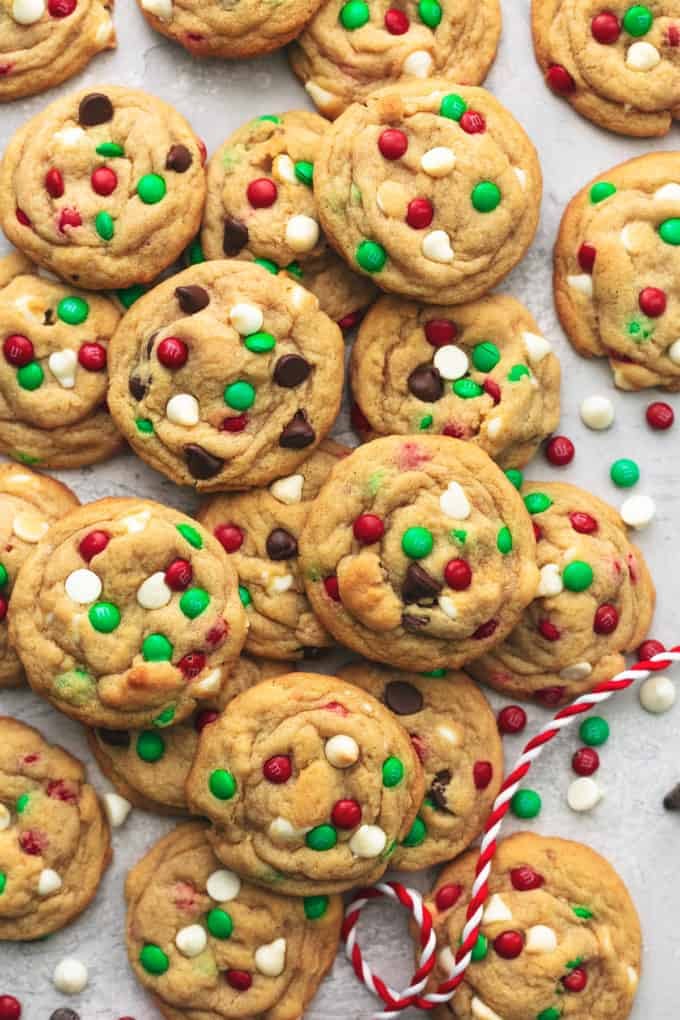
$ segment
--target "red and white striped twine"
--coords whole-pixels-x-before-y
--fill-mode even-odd
[[[402,1010],[412,1006],[424,1010],[431,1010],[451,999],[462,982],[480,931],[484,906],[489,894],[488,883],[492,861],[497,849],[497,838],[513,797],[545,746],[582,715],[638,681],[680,662],[680,644],[647,660],[642,660],[608,680],[601,683],[560,710],[525,746],[514,768],[504,781],[485,826],[461,943],[456,953],[455,964],[447,978],[436,990],[423,995],[427,979],[436,962],[436,940],[432,925],[432,918],[419,893],[396,882],[381,883],[371,888],[360,890],[347,908],[342,933],[346,943],[346,954],[358,979],[388,1007],[374,1014],[374,1020],[396,1020]],[[399,992],[392,989],[374,973],[364,959],[356,937],[356,929],[363,907],[384,895],[408,909],[418,927],[421,950],[416,971],[408,987]]]

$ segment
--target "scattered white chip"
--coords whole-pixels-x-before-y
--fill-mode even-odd
[[[349,847],[351,851],[355,856],[366,859],[378,857],[384,850],[387,843],[387,838],[386,834],[379,826],[373,825],[361,825],[349,841]]]
[[[4,804],[0,804],[0,831],[4,831],[10,826],[11,822],[11,815],[9,811]]]
[[[59,962],[56,966],[53,973],[53,982],[57,990],[67,995],[74,995],[83,991],[88,982],[88,969],[78,958],[68,957]]]
[[[577,682],[590,676],[592,672],[592,667],[589,662],[583,661],[567,666],[560,671],[560,677],[565,680]]]
[[[322,110],[331,108],[336,103],[336,97],[331,93],[312,80],[305,83],[304,87],[317,107]]]
[[[135,514],[121,518],[121,523],[126,529],[128,533],[140,533],[145,530],[152,513],[148,510],[143,510]]]
[[[633,70],[646,71],[650,70],[657,66],[661,60],[661,56],[657,48],[650,43],[645,41],[637,41],[630,46],[626,55],[626,65]]]
[[[318,242],[320,234],[318,222],[311,217],[302,214],[298,214],[291,217],[287,222],[285,234],[286,242],[295,253],[309,253]]]
[[[528,331],[524,331],[522,336],[530,363],[535,364],[539,363],[552,351],[552,347],[549,341],[543,337]]]
[[[51,895],[61,889],[63,883],[59,874],[51,868],[46,868],[41,871],[38,882],[38,894],[43,897]]]
[[[475,1020],[504,1020],[500,1016],[477,997],[473,996],[471,1003],[472,1014]]]
[[[469,364],[469,360],[467,354],[460,348],[454,345],[446,345],[437,349],[433,359],[434,366],[443,378],[447,380],[456,380],[464,376],[468,370]]]
[[[286,574],[286,575],[274,577],[268,586],[267,591],[270,595],[282,594],[291,589],[294,583],[294,577],[290,574]]]
[[[653,519],[656,513],[656,506],[654,501],[650,496],[643,494],[637,494],[629,497],[624,501],[620,509],[621,516],[625,523],[636,530],[641,530],[647,527]]]
[[[402,70],[404,74],[413,76],[419,78],[427,78],[430,74],[433,64],[433,59],[429,52],[420,50],[416,50],[409,54],[404,61],[402,65]]]
[[[592,276],[588,274],[580,274],[578,275],[571,275],[567,276],[567,282],[570,287],[588,298],[592,298],[593,294],[593,287]]]
[[[426,151],[421,158],[421,168],[425,173],[434,178],[439,178],[447,176],[453,168],[456,161],[456,157],[454,153],[449,147],[443,146],[437,146]]]
[[[245,302],[238,303],[231,308],[229,314],[231,324],[241,336],[246,336],[259,332],[262,328],[264,319],[261,309],[254,305]]]
[[[454,954],[449,946],[445,946],[438,954],[438,962],[440,966],[446,974],[450,974],[452,971],[456,963]]]
[[[173,14],[173,0],[142,0],[142,8],[149,13],[163,21],[171,21]]]
[[[490,924],[495,922],[508,921],[512,921],[512,914],[502,897],[498,894],[493,894],[489,900],[483,914],[483,924]]]
[[[309,830],[296,828],[290,821],[282,817],[277,817],[270,823],[268,831],[271,838],[279,840],[283,842],[293,842],[302,839]]]
[[[680,201],[680,183],[670,182],[658,189],[654,194],[654,198],[661,200]]]
[[[347,768],[356,763],[359,757],[359,747],[356,741],[350,735],[338,734],[326,741],[324,750],[326,758],[335,768]]]
[[[523,169],[518,167],[514,167],[513,169],[522,189],[526,189],[527,174]]]
[[[539,597],[554,597],[558,595],[562,592],[564,587],[559,565],[552,563],[544,565],[540,570],[539,581],[536,595]]]
[[[462,487],[459,483],[452,481],[441,495],[439,501],[441,511],[447,516],[453,519],[460,520],[465,520],[471,515],[471,507],[469,502]]]
[[[14,0],[11,13],[14,21],[19,24],[24,25],[31,25],[38,21],[44,15],[46,8],[45,0]]]
[[[448,725],[442,724],[437,726],[436,732],[440,737],[453,746],[460,746],[461,742],[461,734]]]
[[[503,418],[500,416],[496,416],[487,420],[486,428],[487,434],[490,438],[494,438],[501,432],[503,424]]]
[[[639,699],[642,706],[647,712],[654,714],[661,714],[666,712],[674,705],[676,698],[675,684],[667,675],[654,674],[644,681],[639,690]]]
[[[200,417],[199,404],[197,400],[193,395],[184,393],[173,395],[167,403],[165,412],[168,420],[174,424],[184,427],[192,427],[198,424]]]
[[[77,356],[74,350],[65,349],[60,351],[56,351],[51,354],[48,359],[48,366],[50,371],[63,388],[70,389],[75,387],[75,383],[77,363]]]
[[[457,608],[453,599],[447,595],[441,595],[438,599],[438,603],[439,607],[446,616],[451,619],[456,619],[458,615]]]
[[[550,927],[543,925],[535,925],[527,930],[525,938],[524,951],[530,954],[541,954],[553,952],[557,947],[558,941],[555,931]]]
[[[65,583],[65,591],[69,598],[78,604],[85,605],[95,602],[100,596],[102,589],[102,582],[98,575],[91,570],[84,568],[79,568],[67,576]]]
[[[192,687],[194,692],[200,695],[205,695],[216,694],[221,691],[223,683],[223,676],[221,667],[217,667],[207,674],[208,675],[198,682],[194,681]]]
[[[454,257],[454,252],[448,234],[444,231],[439,229],[429,232],[424,238],[421,245],[422,254],[428,259],[438,263],[447,264],[453,261]]]
[[[72,126],[63,129],[54,133],[52,140],[60,143],[66,146],[74,146],[80,143],[85,137],[85,132],[81,127]]]
[[[111,828],[119,828],[124,824],[132,809],[132,804],[123,797],[116,793],[109,792],[103,795],[104,809]]]
[[[234,873],[226,869],[221,869],[212,873],[208,878],[206,885],[206,890],[210,898],[220,903],[231,901],[238,896],[241,886],[241,879]]]
[[[136,594],[138,604],[143,608],[149,610],[160,609],[167,605],[170,601],[172,597],[172,592],[166,582],[164,571],[158,571],[147,578],[139,587]]]
[[[666,352],[673,364],[680,365],[680,339],[675,341],[668,347]]]
[[[284,153],[276,157],[272,167],[273,175],[281,182],[292,184],[297,184],[299,183],[295,174],[295,166],[293,161],[289,155]]]
[[[567,794],[567,801],[570,808],[576,812],[585,812],[593,809],[602,798],[603,794],[597,782],[593,779],[589,777],[580,777],[572,782],[569,787]]]
[[[194,924],[183,928],[178,932],[175,938],[175,943],[178,950],[182,955],[188,958],[193,958],[201,954],[207,946],[207,935],[205,930],[200,924]]]
[[[587,427],[593,430],[603,430],[609,428],[613,423],[615,416],[614,405],[610,398],[602,395],[594,394],[584,399],[581,404],[580,409],[580,415],[583,422]]]
[[[49,529],[49,522],[44,519],[41,515],[34,511],[21,511],[15,515],[12,524],[12,530],[15,536],[23,541],[31,544],[35,544],[43,538]]]
[[[304,476],[300,474],[296,474],[276,480],[269,487],[269,491],[278,501],[288,505],[292,505],[301,502],[304,483]]]
[[[277,977],[281,975],[285,968],[287,944],[285,938],[279,937],[272,942],[258,947],[254,955],[255,964],[258,971],[262,974],[269,977]]]

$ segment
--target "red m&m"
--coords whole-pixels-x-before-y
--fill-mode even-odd
[[[89,563],[93,557],[104,551],[108,544],[111,536],[107,532],[100,530],[94,530],[83,537],[79,544],[79,552],[82,558]]]
[[[188,347],[182,340],[176,337],[165,337],[159,344],[157,350],[157,357],[161,364],[170,369],[177,369],[181,367],[186,363],[188,356]]]
[[[384,524],[381,518],[376,515],[370,514],[362,514],[354,520],[353,532],[356,539],[363,544],[371,544],[380,540],[385,531]]]
[[[104,370],[107,364],[107,352],[104,346],[96,342],[89,342],[82,344],[78,352],[78,360],[81,366],[88,371],[97,372]]]
[[[512,886],[518,891],[528,891],[540,888],[544,883],[544,878],[528,865],[523,865],[511,870],[510,875]]]
[[[395,8],[390,8],[386,13],[384,19],[385,27],[390,34],[395,35],[403,35],[409,30],[410,24],[408,16],[402,11]]]
[[[336,802],[333,808],[331,816],[331,821],[337,828],[346,829],[350,829],[354,828],[360,824],[362,816],[362,811],[360,806],[354,799],[344,799]]]
[[[271,180],[267,178],[260,178],[249,183],[247,190],[247,197],[250,204],[255,209],[271,207],[277,199],[278,191],[276,184]]]
[[[381,153],[386,159],[392,160],[396,160],[402,157],[408,149],[408,139],[405,133],[397,129],[388,128],[382,131],[378,140],[378,146]]]
[[[61,172],[57,168],[52,168],[45,174],[45,187],[49,195],[53,198],[58,198],[64,195],[64,184]]]
[[[525,711],[521,706],[515,705],[507,705],[498,713],[498,727],[501,733],[508,734],[515,734],[521,732],[525,727],[527,723],[527,716]]]
[[[34,348],[32,343],[27,337],[17,334],[7,336],[3,343],[3,350],[4,356],[8,363],[16,367],[23,367],[33,360],[34,356]]]
[[[282,784],[288,781],[292,774],[292,767],[290,757],[286,755],[278,755],[270,757],[264,764],[262,770],[265,778],[270,782],[276,784]]]
[[[117,175],[111,168],[104,166],[95,169],[91,176],[91,185],[96,194],[103,196],[107,196],[111,194],[117,186]]]
[[[245,537],[244,533],[238,526],[231,524],[222,524],[215,529],[214,534],[228,553],[236,552],[242,545]]]

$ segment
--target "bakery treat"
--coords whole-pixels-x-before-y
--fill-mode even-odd
[[[485,697],[464,673],[442,671],[442,677],[424,677],[420,674],[403,672],[366,662],[347,665],[338,672],[341,678],[362,688],[386,705],[408,732],[425,774],[425,798],[410,832],[395,851],[390,865],[401,870],[417,870],[450,860],[466,849],[481,832],[503,780],[503,749],[495,717]]]
[[[217,697],[234,666],[246,636],[247,622],[238,595],[236,575],[219,543],[197,523],[178,511],[140,498],[105,498],[71,512],[54,525],[25,562],[14,586],[10,616],[10,638],[22,661],[31,687],[64,713],[88,725],[122,730],[143,727],[162,727],[183,721],[201,704]]]
[[[215,153],[208,166],[208,190],[201,238],[202,250],[209,259],[235,257],[258,262],[274,274],[284,269],[318,297],[321,309],[337,321],[364,308],[374,296],[374,287],[369,280],[351,271],[332,249],[320,229],[313,187],[314,165],[322,138],[329,126],[323,118],[309,111],[293,111],[281,114],[258,117],[237,129]]]
[[[18,656],[9,642],[8,619],[9,598],[20,567],[34,547],[45,535],[50,525],[78,505],[78,499],[66,485],[47,476],[41,475],[23,466],[0,462],[0,689],[17,686],[23,682],[23,669]]]
[[[185,119],[171,106],[144,92],[126,87],[103,85],[97,91],[81,90],[55,101],[25,123],[8,142],[0,168],[0,224],[8,239],[30,258],[72,284],[89,289],[112,289],[150,282],[176,259],[197,231],[205,199],[204,149]]]
[[[196,265],[161,284],[138,300],[125,316],[112,342],[109,402],[113,418],[139,456],[173,480],[204,492],[256,487],[294,472],[329,432],[339,409],[342,391],[344,346],[340,329],[319,310],[316,298],[287,277],[273,277],[262,267],[238,261],[217,261]]]
[[[542,188],[540,167],[534,147],[517,121],[491,94],[482,89],[455,85],[443,79],[406,81],[380,90],[348,108],[325,134],[315,166],[314,187],[321,224],[330,241],[353,268],[371,277],[381,288],[430,303],[457,304],[480,297],[501,280],[523,257],[533,238],[538,220]]]
[[[509,633],[534,595],[538,578],[531,520],[517,492],[499,468],[477,446],[447,437],[423,435],[417,438],[385,437],[363,445],[336,466],[321,491],[300,538],[300,558],[311,606],[335,639],[370,659],[413,671],[455,668],[485,652]]]
[[[289,50],[290,64],[319,110],[324,116],[334,119],[352,102],[365,99],[372,91],[397,81],[435,76],[470,85],[478,85],[483,82],[495,57],[501,29],[501,10],[498,0],[408,0],[397,7],[387,0],[368,3],[363,0],[326,0]]]
[[[585,845],[558,838],[522,832],[500,841],[489,879],[489,895],[469,970],[450,1002],[434,1009],[437,1020],[454,1017],[458,1020],[528,1020],[557,1020],[561,1017],[626,1020],[632,1008],[641,968],[641,933],[637,913],[625,885],[609,862]],[[440,875],[427,904],[432,914],[440,952],[431,980],[433,986],[444,980],[452,969],[475,876],[477,852],[473,850],[451,864]]]
[[[122,439],[106,409],[108,344],[120,317],[114,302],[103,296],[83,293],[58,282],[40,276],[34,266],[18,253],[0,259],[0,340],[3,344],[0,359],[0,450],[24,463],[56,468],[84,466],[104,459],[121,448]]]
[[[111,859],[109,828],[94,790],[87,782],[84,765],[57,745],[52,745],[35,729],[7,716],[0,717],[0,940],[30,941],[42,938],[65,927],[87,907],[96,894],[101,878]]]
[[[138,980],[151,994],[165,1020],[215,1020],[256,1018],[264,1020],[292,1020],[301,1016],[333,963],[339,942],[342,913],[341,897],[313,895],[303,901],[258,888],[224,869],[212,852],[202,823],[182,825],[160,840],[128,874],[125,890],[128,908],[126,940],[130,963]]]
[[[311,610],[298,562],[298,540],[315,498],[335,463],[350,452],[348,448],[326,439],[311,456],[300,465],[297,473],[273,482],[269,487],[231,495],[219,494],[205,502],[198,513],[198,519],[222,543],[238,575],[249,624],[245,648],[250,653],[279,660],[297,660],[314,657],[334,644],[333,640]]]
[[[540,578],[536,596],[509,637],[467,667],[474,677],[513,698],[534,698],[549,706],[568,701],[626,668],[624,653],[634,651],[647,634],[654,611],[655,589],[641,550],[630,542],[625,525],[616,510],[588,492],[568,483],[525,482],[520,491],[535,527]]]
[[[608,357],[616,386],[629,391],[658,385],[672,391],[680,390],[680,289],[677,282],[680,271],[680,166],[678,154],[658,152],[633,159],[605,172],[580,191],[569,203],[563,217],[555,247],[554,280],[555,301],[560,320],[573,346],[582,356]]]
[[[532,0],[532,23],[535,54],[549,87],[589,120],[618,134],[641,137],[663,136],[669,131],[680,107],[680,16],[674,0],[657,0],[652,4],[638,4],[625,0],[604,3],[600,0]]]
[[[370,435],[437,433],[471,441],[490,455],[503,468],[522,468],[559,423],[560,363],[532,316],[520,303],[508,295],[494,295],[456,307],[424,306],[393,296],[382,296],[364,318],[351,354],[351,389],[368,425]]]
[[[409,834],[425,791],[421,766],[405,730],[384,706],[355,686],[333,677],[301,672],[267,680],[235,698],[216,722],[202,731],[197,754],[186,785],[190,811],[208,818],[213,824],[206,834],[217,856],[228,867],[257,884],[299,896],[326,894],[377,881],[387,868],[394,849]]]
[[[98,52],[116,47],[116,37],[112,18],[113,0],[10,0],[0,10],[0,103],[42,92],[70,78],[84,68]]]

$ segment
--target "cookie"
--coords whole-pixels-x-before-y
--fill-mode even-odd
[[[70,78],[84,68],[96,54],[104,50],[115,48],[116,38],[112,18],[113,0],[9,0],[0,11],[0,103],[42,92]]]
[[[395,852],[391,862],[393,867],[404,870],[417,870],[450,860],[466,849],[482,830],[503,779],[503,749],[495,717],[485,697],[464,673],[447,673],[441,678],[432,678],[362,662],[343,667],[338,673],[341,678],[362,688],[386,705],[408,731],[411,741],[424,769],[426,794],[411,831]]]
[[[381,297],[362,322],[352,353],[350,373],[353,393],[366,420],[371,435],[417,434],[440,434],[468,440],[481,448],[504,468],[524,467],[543,440],[558,427],[560,407],[560,364],[530,313],[508,295],[493,295],[478,301],[454,307],[423,306],[392,296]]]
[[[348,108],[325,134],[315,166],[314,187],[321,224],[327,236],[351,267],[367,275],[382,288],[429,303],[458,304],[480,297],[501,280],[522,258],[533,238],[537,226],[542,187],[540,167],[534,147],[517,121],[491,94],[482,89],[458,86],[441,79],[406,82],[382,89]]]
[[[197,754],[187,782],[187,798],[191,812],[207,817],[213,824],[207,835],[216,854],[226,866],[257,884],[297,896],[326,894],[377,881],[387,868],[396,846],[408,836],[425,791],[422,769],[405,729],[383,705],[353,685],[336,678],[301,672],[265,681],[235,698],[217,720],[201,732]]]
[[[138,980],[150,992],[165,1020],[220,1020],[242,1018],[277,1020],[301,1017],[336,957],[343,909],[340,897],[315,895],[298,900],[260,889],[224,869],[212,852],[202,823],[182,825],[159,841],[129,873],[126,884],[127,916],[126,940],[130,963]]]
[[[563,327],[576,351],[587,357],[608,357],[616,386],[631,391],[659,386],[672,391],[680,390],[680,289],[677,281],[680,270],[680,177],[677,154],[660,152],[639,157],[610,169],[581,190],[566,207],[555,246],[554,281],[555,304]]]
[[[152,28],[185,47],[193,56],[204,57],[244,58],[268,53],[283,46],[296,36],[317,9],[321,0],[295,0],[291,2],[262,4],[261,0],[241,0],[225,3],[220,0],[137,0],[140,10]]]
[[[231,495],[216,495],[205,503],[198,514],[198,520],[222,543],[238,575],[249,624],[245,648],[250,653],[275,659],[291,661],[315,657],[335,643],[312,612],[306,596],[304,583],[298,563],[298,540],[315,498],[335,463],[350,452],[348,448],[327,440],[300,467],[298,473],[275,481],[269,487]]]
[[[196,265],[160,285],[137,301],[125,316],[111,344],[110,409],[115,421],[138,455],[174,481],[205,492],[256,487],[293,473],[331,429],[338,411],[342,394],[344,345],[340,329],[319,309],[316,298],[287,277],[272,277],[264,268],[238,261],[217,261]]]
[[[53,102],[16,131],[6,148],[0,170],[0,225],[10,241],[30,258],[73,284],[89,289],[111,289],[149,282],[177,258],[196,232],[201,219],[205,197],[204,149],[185,119],[172,107],[152,96],[133,88],[104,85],[97,92],[82,90]]]
[[[626,528],[617,511],[593,495],[567,483],[526,482],[520,490],[535,526],[540,579],[535,600],[527,607],[518,625],[505,640],[467,667],[474,677],[513,698],[534,698],[548,706],[568,701],[626,668],[624,653],[633,651],[646,637],[654,611],[655,589],[642,552],[629,541]]]
[[[87,725],[121,730],[143,727],[162,727],[183,721],[200,705],[217,697],[234,667],[248,628],[238,595],[236,575],[220,544],[194,520],[175,510],[141,498],[105,498],[71,512],[54,525],[23,565],[13,591],[10,618],[10,638],[21,658],[31,687],[64,713]]]
[[[560,1017],[626,1020],[633,1005],[641,968],[641,931],[636,909],[624,884],[609,862],[585,845],[557,838],[522,832],[500,841],[489,879],[490,892],[472,962],[453,999],[432,1013],[437,1020],[528,1020],[556,1020]],[[431,978],[432,986],[442,982],[452,970],[475,875],[477,851],[471,851],[443,870],[426,905],[432,912],[438,943],[438,961]]]
[[[373,660],[416,672],[458,667],[497,644],[512,630],[535,593],[538,577],[531,520],[519,496],[501,470],[474,445],[450,438],[424,435],[418,438],[385,437],[366,444],[336,465],[317,498],[300,538],[300,560],[311,605],[323,624],[339,642]]]
[[[265,678],[282,673],[286,670],[285,664],[249,659],[242,656],[219,694],[196,710],[192,718],[159,732],[158,729],[130,731],[95,729],[86,729],[88,742],[100,768],[122,796],[139,808],[163,814],[187,814],[185,783],[195,754],[200,732],[216,718],[234,696]]]
[[[351,271],[335,253],[320,230],[313,188],[314,165],[322,138],[329,127],[323,118],[309,111],[293,111],[283,114],[258,117],[239,128],[215,153],[208,166],[208,189],[201,241],[204,253],[210,259],[221,259],[227,256],[256,261],[275,274],[284,268],[317,296],[321,309],[336,321],[363,308],[374,297],[374,287],[368,280]]]
[[[23,682],[23,669],[17,654],[9,643],[8,626],[8,604],[11,591],[20,567],[34,547],[44,536],[52,523],[78,505],[78,500],[68,487],[52,478],[36,473],[26,467],[0,462],[0,567],[0,689],[17,686]]]
[[[637,4],[624,0],[604,3],[600,0],[532,0],[532,23],[535,54],[549,87],[582,115],[597,124],[619,134],[640,137],[663,136],[669,131],[680,107],[680,15],[674,0],[657,0],[652,4]]]
[[[60,747],[52,745],[35,729],[7,716],[0,717],[0,940],[29,941],[42,938],[63,928],[76,918],[92,901],[111,857],[109,828],[94,790],[87,782],[84,765]]]
[[[0,260],[0,450],[24,463],[56,468],[83,466],[105,459],[121,447],[122,439],[106,409],[108,344],[120,317],[114,302],[103,296],[83,293],[38,275],[34,266],[16,253]]]
[[[324,116],[334,119],[353,102],[362,100],[378,88],[409,79],[436,76],[471,85],[482,84],[495,58],[501,27],[501,12],[498,0],[408,0],[396,7],[386,0],[368,3],[363,0],[326,0],[289,50],[291,66],[303,83],[307,92]]]

